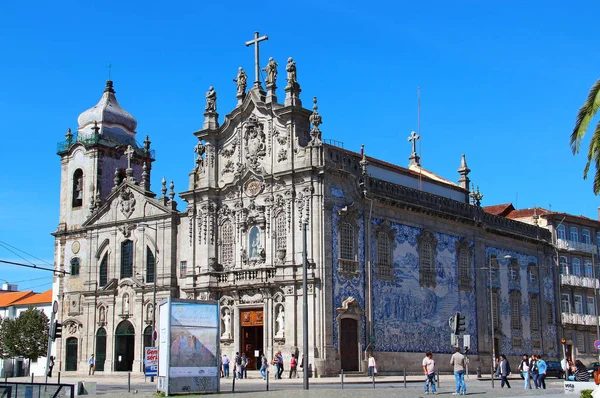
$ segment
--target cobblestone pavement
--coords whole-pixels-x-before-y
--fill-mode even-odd
[[[406,388],[402,376],[379,376],[373,389],[372,380],[364,376],[345,377],[343,390],[339,377],[309,379],[310,390],[306,391],[302,389],[302,379],[269,380],[269,392],[266,391],[267,382],[261,379],[258,372],[249,372],[249,379],[235,381],[235,393],[232,392],[233,379],[221,379],[221,393],[217,395],[203,395],[203,397],[213,397],[226,395],[247,398],[262,397],[284,397],[288,398],[305,397],[331,398],[352,397],[406,397],[415,398],[426,397],[423,390],[423,382],[420,376],[407,376]],[[156,397],[155,384],[139,376],[131,376],[131,392],[128,392],[128,381],[126,373],[89,376],[85,375],[71,375],[61,377],[61,383],[93,382],[97,383],[97,395],[116,398],[127,397]],[[523,380],[517,377],[511,380],[512,389],[499,389],[499,379],[492,390],[490,380],[478,380],[473,376],[466,379],[468,395],[476,397],[522,397],[547,396],[563,394],[562,380],[547,379],[547,390],[523,390]],[[454,391],[454,377],[450,375],[441,375],[437,395],[450,397]],[[30,378],[12,378],[7,381],[30,382]],[[44,377],[38,377],[33,380],[37,383],[43,382]],[[51,382],[57,382],[54,377]]]

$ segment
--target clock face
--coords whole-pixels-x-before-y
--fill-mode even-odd
[[[262,188],[260,181],[256,180],[250,180],[246,185],[245,193],[249,196],[255,196],[259,194],[261,192]]]
[[[79,252],[80,248],[80,243],[78,241],[74,241],[72,244],[72,250],[73,254],[77,254]]]

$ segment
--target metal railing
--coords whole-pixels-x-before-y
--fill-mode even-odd
[[[73,144],[80,143],[87,147],[88,146],[96,145],[100,143],[113,147],[124,145],[122,142],[117,141],[114,139],[100,134],[89,136],[81,136],[77,133],[74,133],[70,139],[57,143],[57,153],[61,153],[66,152]],[[151,149],[148,151],[142,146],[141,146],[136,141],[136,148],[134,148],[135,153],[141,156],[146,156],[155,159],[155,150]]]
[[[0,395],[0,397],[6,396],[7,398],[18,397],[26,397],[39,398],[43,397],[54,398],[65,398],[67,397],[74,398],[75,394],[75,385],[71,384],[43,383],[11,382],[0,382],[0,393],[7,392],[7,395]]]
[[[590,277],[568,274],[561,274],[560,277],[561,285],[566,285],[578,287],[589,288],[600,288],[600,282],[596,279]]]
[[[598,317],[594,315],[581,314],[575,313],[568,313],[562,312],[561,315],[562,323],[565,324],[583,325],[590,326],[596,326],[598,323]]]
[[[588,253],[598,254],[598,250],[596,245],[564,239],[557,239],[557,248],[563,250],[570,250],[579,251],[583,252]]]

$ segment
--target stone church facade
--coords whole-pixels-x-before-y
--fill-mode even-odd
[[[557,357],[556,275],[550,264],[552,252],[546,230],[482,212],[477,193],[469,191],[469,170],[463,157],[456,184],[421,168],[413,146],[408,169],[354,152],[323,142],[316,97],[310,110],[302,106],[294,61],[290,58],[286,66],[287,80],[283,102],[277,99],[277,66],[271,59],[267,67],[266,91],[257,79],[248,91],[243,69],[237,75],[237,106],[220,121],[217,111],[217,92],[211,87],[207,93],[203,128],[193,133],[197,138],[196,159],[186,190],[176,195],[174,185],[163,179],[159,195],[150,190],[150,176],[155,156],[148,137],[138,146],[135,119],[119,106],[110,80],[99,103],[79,116],[77,134],[69,132],[57,150],[61,160],[60,221],[55,236],[55,265],[71,274],[55,278],[54,293],[61,303],[58,316],[65,328],[56,350],[62,371],[87,371],[87,359],[94,353],[98,372],[142,371],[143,347],[153,345],[152,331],[158,327],[154,306],[167,297],[219,301],[221,314],[221,354],[248,353],[251,368],[256,367],[255,351],[269,356],[281,349],[288,364],[291,353],[302,351],[302,298],[307,294],[309,307],[309,367],[318,374],[333,375],[345,371],[365,371],[367,353],[374,352],[381,372],[418,369],[424,351],[431,350],[442,357],[451,353],[448,318],[459,311],[466,316],[472,361],[489,367],[492,345],[489,313],[493,313],[496,351],[511,355],[537,351]],[[308,284],[305,291],[302,286],[303,243],[302,229],[307,228]]]

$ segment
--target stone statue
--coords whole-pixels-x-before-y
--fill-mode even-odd
[[[297,81],[296,68],[296,64],[292,57],[289,57],[287,62],[288,62],[286,66],[287,76],[288,86],[293,86]]]
[[[284,314],[284,310],[283,306],[279,306],[279,311],[276,319],[277,327],[277,331],[276,336],[279,337],[283,337],[284,333],[285,323]]]
[[[206,148],[206,146],[201,142],[200,142],[195,146],[194,151],[198,156],[198,157],[202,157],[204,155]]]
[[[265,68],[261,69],[263,70],[267,73],[266,82],[267,87],[274,85],[275,85],[277,76],[277,68],[278,64],[274,61],[273,57],[270,57],[268,63]]]
[[[123,314],[128,314],[129,312],[129,295],[127,294],[126,293],[123,297]]]
[[[209,86],[209,90],[206,94],[206,106],[205,108],[206,112],[216,112],[216,106],[217,94],[213,86]]]
[[[222,319],[224,326],[224,333],[222,334],[222,338],[226,338],[227,339],[231,338],[231,321],[230,310],[226,308],[223,314]]]
[[[99,310],[99,321],[102,325],[103,324],[106,322],[105,313],[105,307],[101,306]]]
[[[147,320],[151,321],[153,317],[154,311],[152,303],[147,306]]]
[[[239,67],[237,76],[233,81],[237,83],[237,93],[238,97],[239,95],[243,96],[245,93],[247,85],[247,76],[245,72],[243,71],[242,67]]]

